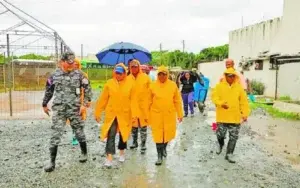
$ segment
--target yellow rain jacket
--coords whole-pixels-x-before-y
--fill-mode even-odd
[[[230,68],[224,72],[224,77],[226,73],[227,74],[235,74],[237,79],[237,80],[235,80],[231,86],[228,84],[225,78],[219,83],[216,86],[213,90],[212,95],[212,100],[213,102],[216,106],[216,121],[219,123],[227,123],[240,124],[241,122],[241,118],[244,117],[248,117],[250,112],[250,110],[247,97],[245,92],[241,85],[238,81],[237,73],[236,73],[234,69]],[[220,106],[224,104],[226,104],[230,107],[227,109],[225,109]]]
[[[176,132],[176,124],[177,118],[182,118],[183,116],[182,103],[182,99],[178,88],[175,82],[168,80],[164,83],[161,83],[157,78],[157,82],[151,83],[150,88],[150,114],[149,118],[152,131],[153,139],[155,143],[165,143],[170,141],[175,138]],[[162,72],[166,72],[169,77],[169,73],[167,68],[163,66],[158,68],[158,73]]]
[[[79,64],[79,69],[82,73],[84,76],[84,77],[88,79],[88,77],[87,73],[83,72],[82,70],[82,66],[79,59],[75,58],[75,62]],[[81,88],[81,95],[80,97],[81,103],[82,106],[84,102],[84,88]],[[85,111],[83,111],[81,115],[82,116],[82,120],[86,120],[87,116],[87,112]],[[68,118],[66,124],[69,125],[70,125],[70,122]]]
[[[97,100],[94,114],[96,118],[100,118],[101,114],[105,111],[105,116],[104,123],[101,127],[101,140],[107,139],[108,132],[115,118],[117,118],[118,126],[118,130],[121,134],[124,142],[127,141],[131,132],[132,124],[132,117],[136,117],[135,107],[136,107],[133,98],[133,90],[134,82],[126,76],[123,80],[119,82],[115,79],[115,75],[113,75],[113,78],[107,81],[101,94],[99,99]],[[115,65],[117,66],[119,65],[125,67],[123,63]]]
[[[134,96],[133,100],[135,100],[137,105],[137,113],[138,121],[134,122],[133,123],[133,127],[137,127],[139,126],[144,127],[148,125],[149,109],[149,89],[151,81],[148,75],[142,72],[140,64],[140,62],[136,60],[133,60],[132,63],[134,63],[138,64],[139,68],[139,72],[135,78],[132,74],[132,72],[130,69],[131,75],[130,73],[129,78],[133,80],[135,83],[134,90]]]

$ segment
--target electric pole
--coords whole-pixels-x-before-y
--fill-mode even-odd
[[[181,47],[183,47],[182,50],[184,53],[185,51],[185,40],[183,40],[182,43],[183,46]]]
[[[83,44],[81,44],[81,61],[83,58]]]

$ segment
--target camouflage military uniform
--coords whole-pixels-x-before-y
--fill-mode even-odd
[[[67,119],[69,119],[71,127],[75,130],[76,136],[79,142],[85,142],[85,135],[83,130],[84,124],[79,113],[81,104],[80,101],[80,97],[81,87],[85,88],[84,91],[84,105],[91,101],[91,89],[88,81],[81,72],[76,70],[69,73],[64,73],[61,69],[57,69],[50,77],[48,81],[49,85],[46,90],[45,95],[43,102],[43,106],[47,106],[47,104],[54,94],[54,98],[52,107],[53,113],[52,120],[53,124],[51,128],[52,130],[52,135],[50,143],[51,146],[55,146],[59,144],[62,136]]]
[[[81,102],[80,98],[81,94],[81,88],[84,88],[84,106],[91,101],[92,94],[90,85],[88,79],[83,75],[81,71],[75,70],[71,72],[67,73],[60,69],[57,69],[49,78],[47,82],[46,87],[45,95],[43,101],[43,107],[47,107],[48,103],[54,95],[52,107],[53,114],[52,119],[52,130],[50,142],[50,152],[51,162],[49,166],[45,168],[45,172],[50,172],[54,170],[55,166],[55,160],[57,153],[57,148],[61,140],[63,134],[67,119],[71,120],[70,121],[70,125],[74,131],[77,139],[79,142],[82,154],[80,162],[84,162],[88,159],[86,158],[87,153],[86,138],[84,132],[84,122],[81,118],[80,113]]]
[[[229,135],[229,140],[227,146],[226,157],[229,153],[229,155],[233,154],[236,144],[237,141],[239,136],[240,124],[221,123],[220,123],[217,123],[218,127],[216,133],[219,144],[220,147],[218,152],[216,153],[219,154],[220,154],[224,145],[224,142],[227,131],[228,129]]]

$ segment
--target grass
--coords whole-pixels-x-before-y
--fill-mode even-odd
[[[271,105],[269,105],[258,103],[250,103],[251,110],[254,110],[260,108],[264,110],[269,113],[272,117],[278,118],[282,118],[290,120],[300,120],[300,114],[291,112],[283,112],[275,108]]]
[[[92,89],[102,89],[104,85],[106,82],[105,80],[90,80],[90,82]]]

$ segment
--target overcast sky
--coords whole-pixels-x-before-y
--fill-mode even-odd
[[[163,49],[167,50],[182,49],[182,40],[185,40],[187,51],[198,52],[205,47],[228,43],[228,31],[242,27],[242,15],[244,25],[254,24],[263,20],[281,16],[283,8],[283,0],[8,0],[11,2],[58,31],[58,32],[75,52],[80,54],[80,44],[84,44],[84,53],[95,53],[110,44],[119,41],[124,41],[133,42],[141,45],[150,50],[159,50],[159,44],[162,43]],[[2,20],[0,23],[0,29],[4,29],[4,24]]]

